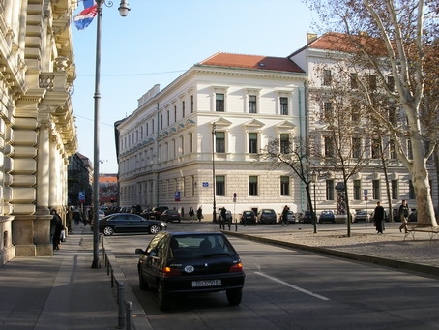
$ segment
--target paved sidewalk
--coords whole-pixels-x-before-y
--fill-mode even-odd
[[[97,269],[91,268],[93,257],[93,237],[90,226],[77,225],[69,235],[59,251],[54,251],[54,256],[28,257],[16,257],[0,268],[0,329],[14,330],[23,329],[117,329],[118,323],[118,307],[116,302],[115,289],[111,287],[110,278],[106,273],[105,267]]]

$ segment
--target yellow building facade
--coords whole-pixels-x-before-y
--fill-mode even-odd
[[[50,239],[50,208],[56,208],[64,218],[67,202],[67,173],[68,157],[76,151],[77,143],[71,98],[75,69],[72,61],[73,57],[71,22],[72,12],[78,6],[69,0],[0,0],[0,207],[0,265],[17,256],[34,256],[49,255],[53,254]]]

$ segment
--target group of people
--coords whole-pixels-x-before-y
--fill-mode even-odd
[[[380,233],[383,234],[385,227],[385,221],[386,213],[379,200],[374,210],[373,220],[378,234]],[[409,213],[409,208],[407,204],[407,201],[403,199],[400,206],[399,205],[398,213],[397,217],[401,220],[401,225],[399,226],[399,230],[401,233],[403,228],[406,234],[407,232],[407,225]]]
[[[202,209],[201,206],[197,209],[196,213],[196,217],[198,220],[198,222],[201,222],[201,219],[203,219]],[[195,220],[195,213],[192,207],[191,206],[189,211],[190,221]]]

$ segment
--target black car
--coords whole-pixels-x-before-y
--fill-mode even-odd
[[[165,206],[160,206],[149,209],[148,209],[141,213],[140,215],[145,218],[148,219],[153,219],[160,220],[161,215],[163,212],[164,211],[169,209],[169,207]]]
[[[135,253],[140,255],[137,266],[140,288],[144,290],[150,287],[157,288],[159,309],[168,311],[172,300],[172,296],[178,294],[186,294],[225,291],[227,299],[230,305],[239,305],[242,299],[242,292],[245,280],[245,273],[239,256],[225,236],[219,232],[168,232],[164,231],[157,234],[151,241],[145,251],[141,249],[136,249]]]
[[[312,224],[313,222],[313,216],[311,212],[309,211],[305,211],[305,212],[302,217],[301,216],[300,222],[307,224]]]
[[[181,216],[179,212],[175,209],[167,209],[163,211],[160,216],[160,220],[164,222],[181,222]]]
[[[329,210],[324,210],[326,211],[322,211],[319,217],[318,223],[319,222],[320,224],[327,223],[336,223],[335,215],[334,215],[333,211]]]
[[[166,229],[167,227],[166,223],[160,221],[152,220],[148,220],[138,215],[130,213],[113,213],[99,220],[99,231],[106,236],[112,235],[115,233],[134,233],[145,232],[153,234],[156,234],[162,230]]]
[[[250,210],[246,211],[243,211],[241,215],[241,219],[240,220],[241,224],[256,224],[256,217],[254,211]]]
[[[260,209],[257,216],[257,223],[264,224],[275,224],[277,221],[277,217],[276,212],[272,209]]]

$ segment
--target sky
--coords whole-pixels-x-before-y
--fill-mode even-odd
[[[111,8],[103,7],[101,43],[101,56],[99,146],[100,173],[118,173],[118,168],[115,148],[114,123],[129,116],[137,108],[137,100],[156,84],[160,84],[162,90],[180,75],[187,71],[194,65],[219,52],[285,57],[306,44],[306,34],[312,31],[312,21],[315,17],[300,0],[130,0],[130,11],[127,17],[121,17],[118,12],[120,0],[114,0]],[[78,30],[72,25],[74,57],[76,76],[72,98],[78,141],[78,152],[94,162],[94,100],[95,86],[97,17],[85,30]],[[80,2],[74,14],[78,14],[84,8]]]

